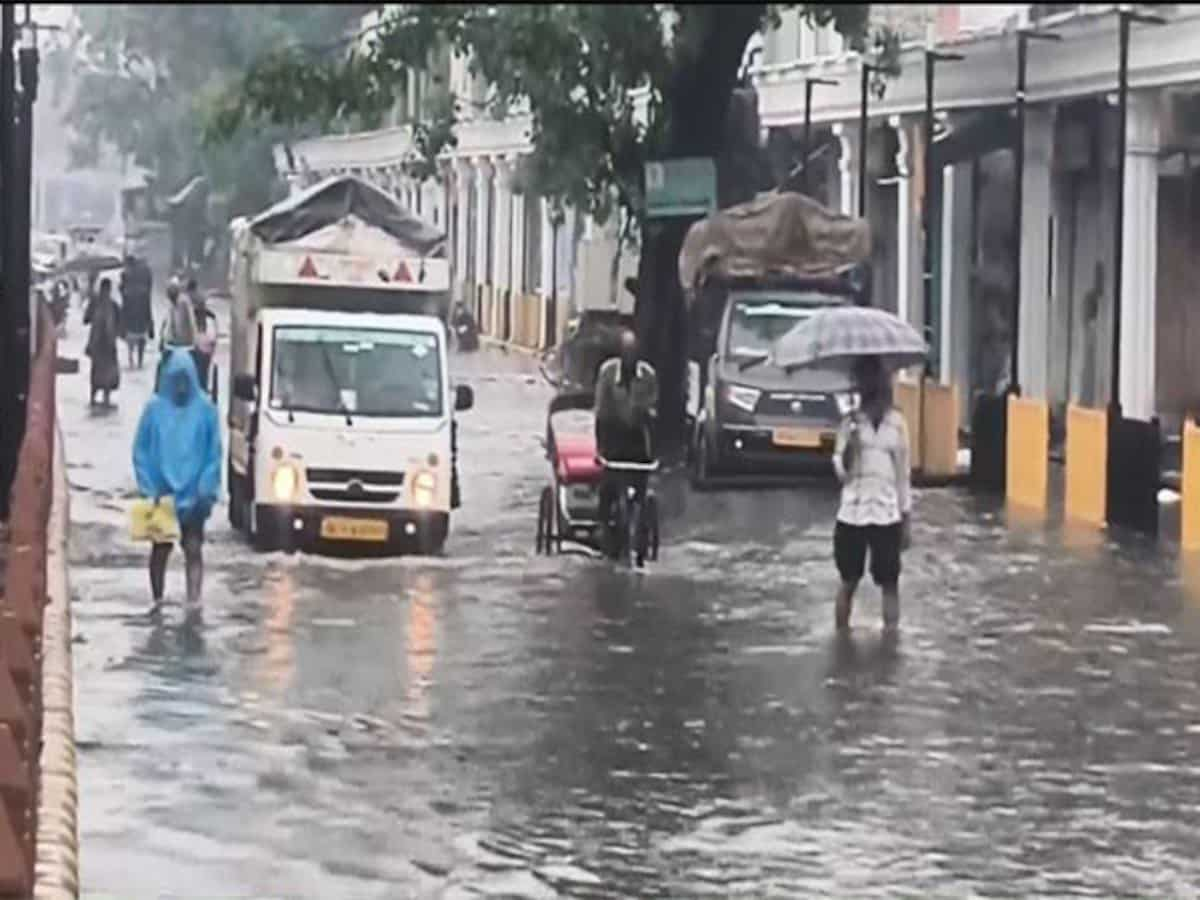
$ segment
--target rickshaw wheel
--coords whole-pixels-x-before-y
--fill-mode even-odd
[[[545,487],[540,495],[535,546],[536,552],[550,554],[551,542],[553,491],[551,487]]]

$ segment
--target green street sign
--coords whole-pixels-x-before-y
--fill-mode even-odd
[[[686,158],[645,163],[645,181],[647,212],[649,218],[694,216],[698,217],[707,215],[717,208],[717,184],[715,164],[711,158]]]

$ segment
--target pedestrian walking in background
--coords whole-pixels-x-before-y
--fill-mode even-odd
[[[208,391],[212,359],[216,349],[217,323],[215,314],[209,309],[205,295],[200,290],[194,277],[187,282],[187,295],[191,302],[195,327],[194,353],[201,384]]]
[[[167,287],[168,311],[160,330],[160,356],[156,378],[156,391],[161,382],[162,373],[171,349],[180,348],[193,349],[195,341],[196,326],[193,308],[189,300],[182,296],[181,287],[178,279],[172,278]]]
[[[904,416],[893,405],[890,377],[880,357],[863,356],[853,366],[853,376],[860,399],[859,408],[847,415],[840,427],[834,453],[834,467],[843,487],[834,536],[834,556],[841,583],[836,602],[835,624],[840,631],[848,628],[855,592],[864,573],[869,552],[871,575],[883,594],[883,627],[894,630],[899,623],[899,582],[902,552],[910,543],[911,487],[909,439]]]
[[[187,620],[194,623],[200,619],[203,572],[202,550],[205,524],[218,498],[221,478],[221,444],[218,411],[201,389],[193,356],[187,348],[169,348],[156,393],[149,401],[140,420],[133,449],[133,464],[140,496],[155,502],[171,496],[180,528],[180,543],[185,557]],[[164,596],[166,569],[173,545],[169,543],[152,544],[149,565],[153,615],[161,611]]]
[[[147,264],[128,253],[120,279],[119,287],[121,295],[125,338],[128,348],[130,368],[142,368],[144,364],[144,353],[147,340],[154,338],[154,327],[151,301],[153,276]]]
[[[103,395],[103,406],[111,406],[111,393],[119,388],[120,380],[117,343],[121,333],[122,311],[112,296],[112,284],[110,279],[103,278],[99,281],[97,293],[91,299],[84,314],[84,324],[90,326],[89,334],[85,352],[91,360],[90,375],[90,402],[93,407],[97,405],[97,394]]]

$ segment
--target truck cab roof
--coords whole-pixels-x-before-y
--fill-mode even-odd
[[[279,307],[260,309],[259,320],[266,327],[285,325],[303,325],[405,331],[433,334],[443,333],[444,326],[441,319],[436,316],[404,313],[386,314],[367,312],[344,312],[325,310]]]

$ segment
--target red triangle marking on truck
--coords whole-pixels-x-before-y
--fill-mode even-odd
[[[396,281],[411,282],[412,280],[412,276],[410,271],[405,262],[401,260],[392,279]]]
[[[311,256],[307,256],[298,273],[298,277],[305,278],[319,278],[319,274]]]

